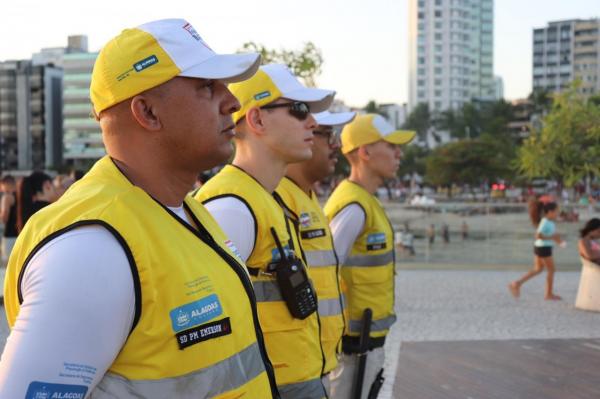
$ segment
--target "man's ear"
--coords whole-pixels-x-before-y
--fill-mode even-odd
[[[365,160],[369,160],[370,158],[370,147],[367,145],[363,145],[358,148],[358,157],[361,159]]]
[[[147,130],[154,131],[160,130],[163,126],[157,111],[157,107],[153,104],[153,99],[143,94],[134,96],[131,100],[130,107],[133,116],[140,126]]]
[[[258,107],[252,107],[247,111],[245,116],[246,124],[251,132],[253,132],[256,134],[262,134],[266,130],[265,121],[263,117],[263,113],[261,111]]]

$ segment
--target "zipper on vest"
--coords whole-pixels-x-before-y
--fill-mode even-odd
[[[250,300],[257,341],[260,349],[261,355],[270,384],[273,398],[278,399],[280,398],[275,379],[274,370],[267,354],[261,327],[259,322],[255,295],[252,283],[246,271],[242,269],[241,265],[226,251],[222,247],[218,245],[214,239],[202,224],[184,202],[184,207],[187,208],[189,214],[198,228],[198,230],[193,229],[190,225],[182,221],[181,222],[200,239],[218,253],[234,271],[240,279]]]

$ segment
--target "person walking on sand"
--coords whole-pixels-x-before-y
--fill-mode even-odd
[[[559,212],[559,207],[554,201],[544,202],[534,199],[529,208],[530,217],[532,222],[537,227],[536,236],[536,240],[534,244],[534,267],[518,280],[509,284],[509,290],[516,299],[520,296],[520,288],[528,280],[541,273],[545,266],[547,274],[545,300],[561,300],[562,298],[554,293],[553,287],[555,268],[552,253],[554,242],[564,247],[565,243],[556,232],[556,227],[555,222]]]

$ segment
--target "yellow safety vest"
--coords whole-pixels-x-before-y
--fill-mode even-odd
[[[338,260],[334,250],[332,237],[327,220],[314,193],[309,196],[289,178],[284,177],[276,190],[287,207],[293,214],[299,228],[301,244],[307,260],[308,270],[318,296],[318,310],[321,326],[321,340],[326,362],[323,373],[327,373],[336,368],[338,363],[337,356],[341,348],[341,341],[344,330],[344,305],[338,268]]]
[[[275,276],[262,273],[267,271],[267,265],[275,260],[278,250],[270,229],[273,226],[283,246],[291,240],[297,255],[301,256],[301,248],[291,221],[287,220],[283,210],[271,193],[267,192],[262,185],[240,168],[228,164],[215,176],[202,186],[195,198],[205,203],[218,198],[227,197],[234,197],[245,203],[255,219],[255,241],[253,250],[246,262],[247,268],[259,271],[258,276],[251,276],[257,297],[259,318],[264,335],[269,359],[273,362],[278,389],[283,399],[322,398],[326,395],[321,380],[324,361],[319,335],[319,324],[316,312],[303,320],[292,317],[281,295]]]
[[[268,359],[259,323],[254,292],[243,263],[236,258],[225,235],[205,209],[190,197],[185,199],[184,208],[197,227],[190,226],[127,179],[109,157],[104,157],[57,202],[36,213],[19,236],[8,265],[5,284],[5,307],[9,325],[13,327],[23,301],[19,281],[29,261],[46,242],[77,227],[95,225],[105,227],[121,245],[129,260],[135,289],[136,307],[133,328],[122,349],[93,393],[93,398],[267,398],[278,397],[272,366]]]
[[[364,308],[371,308],[373,312],[370,336],[374,338],[385,337],[389,329],[396,319],[394,311],[394,265],[395,261],[393,229],[380,202],[371,194],[359,185],[348,180],[344,180],[334,191],[326,203],[324,211],[330,221],[344,208],[351,204],[357,204],[364,210],[366,218],[364,228],[353,245],[350,253],[341,268],[341,274],[347,288],[346,296],[349,316],[347,327],[347,334],[352,337],[357,337],[360,333]]]

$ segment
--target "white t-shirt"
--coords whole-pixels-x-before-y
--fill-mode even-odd
[[[343,264],[351,251],[352,247],[364,228],[366,217],[365,213],[362,207],[356,204],[350,204],[345,207],[339,212],[335,216],[330,223],[330,227],[333,238],[335,250],[337,254],[340,264]]]
[[[211,214],[228,237],[234,244],[244,262],[249,258],[253,250],[255,243],[255,234],[256,222],[250,210],[246,204],[237,198],[232,196],[223,196],[205,203],[205,207]]]
[[[130,265],[122,247],[114,236],[102,226],[87,226],[74,229],[51,240],[38,251],[26,267],[21,284],[23,302],[0,359],[0,398],[24,398],[30,386],[34,387],[40,383],[87,387],[88,394],[103,377],[123,346],[131,330],[135,312],[135,295]],[[182,207],[169,208],[188,224],[189,219]]]

